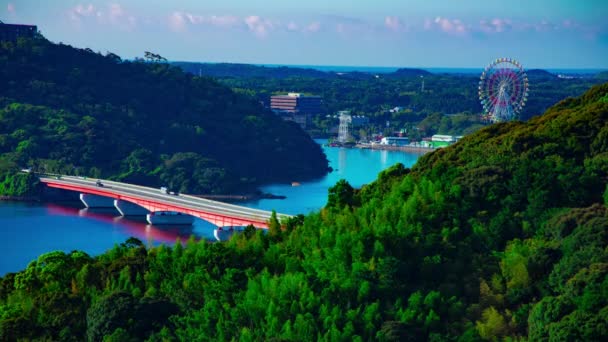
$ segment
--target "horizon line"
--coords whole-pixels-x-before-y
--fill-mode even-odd
[[[326,69],[335,67],[340,68],[356,68],[363,69],[367,68],[372,69],[419,69],[423,70],[430,69],[470,69],[483,70],[486,66],[477,66],[473,67],[467,66],[396,66],[374,65],[345,65],[323,64],[300,64],[278,63],[256,63],[252,62],[208,61],[176,60],[170,60],[169,63],[187,63],[210,64],[224,64],[247,65],[263,67],[270,67],[274,68],[279,67],[284,67],[304,69],[311,69],[322,68]],[[524,70],[533,70],[537,69],[544,70],[563,70],[574,71],[578,70],[585,71],[608,71],[608,66],[604,67],[555,67],[551,66],[547,67],[537,67],[539,66],[527,67],[524,66]]]

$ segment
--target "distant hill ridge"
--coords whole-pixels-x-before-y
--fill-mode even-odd
[[[531,69],[525,71],[526,73],[529,77],[546,78],[557,78],[557,75],[543,69]]]
[[[187,62],[172,62],[171,64],[181,68],[185,71],[197,75],[203,75],[213,77],[252,77],[275,78],[300,77],[304,77],[323,78],[332,77],[333,74],[309,68],[300,68],[281,66],[283,67],[273,67],[259,66],[251,64],[233,63],[209,63]]]
[[[432,73],[428,71],[423,69],[413,68],[400,68],[395,72],[389,75],[396,76],[424,76],[431,75]]]
[[[220,78],[275,78],[280,79],[294,77],[317,78],[321,79],[350,77],[353,78],[374,78],[378,73],[366,70],[347,71],[341,70],[337,66],[335,71],[330,69],[323,71],[308,67],[286,66],[263,66],[250,64],[234,63],[213,63],[181,62],[177,61],[170,64],[181,68],[185,71],[197,75],[201,75]],[[427,75],[431,75],[432,73],[423,69],[413,68],[401,68],[393,72],[382,73],[382,77],[414,77]]]

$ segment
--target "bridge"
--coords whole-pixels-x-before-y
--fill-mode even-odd
[[[69,176],[57,176],[39,175],[40,181],[49,187],[72,191],[81,193],[81,199],[83,199],[83,194],[101,196],[109,200],[113,199],[115,204],[119,201],[123,201],[142,207],[151,214],[162,212],[171,212],[189,215],[205,220],[219,227],[235,227],[252,225],[257,228],[268,228],[268,222],[271,216],[271,212],[210,200],[183,194],[164,193],[157,188],[153,188],[106,180],[88,179],[83,177]],[[281,221],[291,216],[277,213],[277,218]]]

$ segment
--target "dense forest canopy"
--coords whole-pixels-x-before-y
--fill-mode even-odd
[[[193,241],[168,247],[147,248],[134,238],[95,258],[78,251],[44,253],[21,272],[4,276],[0,281],[0,339],[119,341],[227,340],[344,341],[465,341],[498,340],[603,341],[608,334],[608,109],[608,83],[591,89],[579,98],[565,100],[527,122],[515,122],[492,125],[459,141],[456,145],[424,155],[410,171],[399,164],[380,173],[377,180],[358,191],[342,180],[329,190],[328,205],[319,212],[280,223],[271,218],[268,233],[248,229],[222,245]]]
[[[162,56],[147,52],[148,60],[124,61],[112,53],[102,54],[61,44],[54,44],[41,38],[32,40],[21,39],[16,42],[0,42],[0,182],[14,183],[12,171],[20,167],[31,167],[39,171],[75,174],[109,178],[150,185],[166,185],[176,190],[194,193],[225,192],[250,190],[261,183],[300,180],[320,176],[327,172],[328,163],[320,147],[294,123],[283,121],[262,107],[257,101],[239,94],[207,77],[196,77],[162,61]]]

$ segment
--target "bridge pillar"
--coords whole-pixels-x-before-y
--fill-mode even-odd
[[[146,216],[149,212],[148,210],[136,204],[128,202],[123,200],[115,199],[113,202],[114,206],[119,212],[123,216]]]
[[[113,198],[95,195],[90,194],[80,193],[80,199],[84,205],[88,208],[114,208],[114,203]]]
[[[232,236],[236,234],[241,233],[244,231],[245,227],[236,227],[228,226],[226,227],[219,227],[216,229],[214,229],[214,236],[216,240],[221,242],[224,241],[228,241]]]

